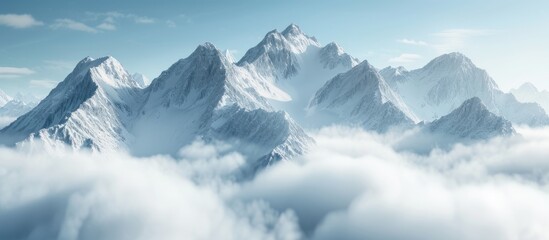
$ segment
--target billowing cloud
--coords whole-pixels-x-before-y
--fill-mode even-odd
[[[199,160],[182,160],[180,163],[168,157],[156,157],[144,159],[136,159],[124,154],[116,153],[79,153],[61,150],[45,155],[37,151],[19,151],[0,149],[0,239],[205,239],[298,239],[300,234],[295,221],[295,216],[290,210],[280,213],[273,210],[264,202],[258,201],[243,203],[235,201],[230,202],[225,200],[224,193],[212,186],[198,184],[191,179],[192,166],[200,166]],[[215,162],[232,162],[238,155],[216,158],[215,151],[204,150],[210,154],[201,153],[200,157]],[[186,149],[188,153],[201,151]],[[230,192],[230,184],[225,189]],[[204,147],[200,145],[190,147]]]
[[[424,156],[395,152],[390,146],[392,136],[370,134],[354,129],[331,128],[322,131],[315,135],[318,146],[302,159],[301,163],[285,163],[268,170],[250,183],[245,185],[241,193],[244,198],[265,200],[278,210],[291,209],[296,212],[303,231],[313,239],[535,239],[548,239],[549,232],[545,227],[549,222],[549,207],[546,203],[549,199],[549,168],[546,159],[549,159],[549,151],[542,147],[549,144],[549,129],[522,130],[520,136],[504,139],[497,139],[468,146],[459,145],[449,152],[435,151],[430,155]]]
[[[65,19],[67,18],[63,19],[56,19],[55,21],[50,27],[54,29],[67,29],[71,30],[87,32],[92,33],[96,33],[99,31],[98,30],[83,23],[70,19]]]
[[[422,58],[422,56],[417,54],[405,53],[402,54],[398,56],[390,59],[389,58],[389,62],[396,63],[409,63],[414,62]]]
[[[28,68],[12,67],[0,67],[0,78],[13,78],[31,74],[35,73],[34,71]]]
[[[38,21],[31,15],[27,14],[0,14],[0,25],[3,25],[14,28],[28,28],[36,26],[40,26],[44,24],[42,23],[44,22]]]
[[[469,145],[458,145],[447,151],[435,150],[426,156],[396,151],[391,147],[401,138],[398,133],[374,134],[351,128],[329,127],[311,134],[318,143],[307,154],[297,159],[268,168],[251,180],[235,181],[232,177],[245,162],[242,156],[221,143],[212,145],[198,141],[182,149],[178,158],[163,156],[135,158],[123,153],[93,153],[51,150],[47,155],[38,147],[0,150],[0,238],[15,239],[152,239],[435,239],[549,239],[549,209],[549,153],[544,146],[549,145],[549,129],[518,128],[519,136],[498,138]]]

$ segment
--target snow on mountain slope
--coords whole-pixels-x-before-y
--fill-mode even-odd
[[[156,78],[146,90],[146,99],[132,128],[136,138],[132,144],[134,153],[138,155],[147,155],[161,153],[175,154],[183,146],[192,142],[198,137],[208,141],[228,141],[252,160],[259,159],[266,161],[283,159],[303,152],[311,140],[286,113],[276,111],[258,91],[258,81],[245,69],[237,66],[228,61],[225,56],[210,43],[200,46],[187,58],[178,61]],[[255,163],[251,165],[264,165],[267,163]]]
[[[263,81],[273,83],[289,95],[284,101],[270,101],[275,108],[285,110],[302,125],[308,126],[309,122],[304,113],[308,103],[316,91],[327,81],[339,73],[345,72],[354,66],[358,64],[358,60],[345,53],[335,42],[322,47],[316,39],[303,33],[299,27],[293,24],[280,33],[275,30],[269,32],[259,44],[249,50],[237,64],[253,73],[254,77]]]
[[[511,96],[502,92],[486,71],[475,66],[469,58],[459,53],[449,53],[436,58],[430,62],[423,68],[407,72],[408,71],[395,71],[387,68],[381,71],[389,84],[402,98],[410,107],[415,114],[422,120],[431,121],[449,113],[456,108],[460,106],[462,102],[473,97],[479,97],[490,111],[506,118],[515,123],[536,126],[549,124],[549,118],[540,107],[519,102]]]
[[[297,26],[292,24],[281,33],[276,30],[269,32],[259,44],[247,51],[237,65],[242,66],[248,66],[266,77],[272,78],[271,81],[288,78],[297,74],[300,67],[297,56],[303,53],[311,46],[321,47],[315,39],[304,34]]]
[[[133,114],[133,108],[132,103],[136,102],[139,92],[138,84],[134,82],[118,61],[112,57],[94,59],[87,57],[78,63],[74,70],[42,101],[34,109],[22,116],[5,128],[0,130],[1,140],[4,144],[12,145],[25,139],[32,141],[38,138],[52,146],[62,143],[67,144],[76,149],[84,147],[95,149],[114,149],[126,147],[124,143],[129,135],[126,129],[126,124]]]
[[[228,49],[227,49],[224,51],[224,55],[228,62],[232,63],[236,63],[236,60],[232,52]]]
[[[549,112],[549,91],[545,90],[539,90],[531,83],[525,83],[516,89],[511,89],[511,91],[510,91],[519,101],[524,102],[538,103],[539,104],[544,108],[545,112]]]
[[[0,107],[4,106],[7,103],[13,99],[13,98],[8,95],[0,89]]]
[[[402,125],[409,126],[413,125],[418,120],[398,95],[394,93],[386,82],[379,74],[375,68],[366,61],[362,62],[347,72],[336,76],[328,82],[316,93],[309,106],[312,117],[312,119],[323,118],[331,122],[344,122],[361,125],[367,129],[383,132],[394,126]],[[326,117],[330,115],[331,113],[332,117]]]
[[[459,107],[451,112],[451,113],[436,120],[426,126],[429,131],[461,138],[474,139],[488,139],[497,136],[508,136],[516,134],[511,122],[490,112],[478,97],[474,97],[468,100],[467,100]]]
[[[67,144],[76,149],[87,147],[97,150],[126,149],[137,155],[168,154],[177,155],[180,148],[198,139],[210,142],[226,142],[250,159],[249,170],[254,171],[259,168],[304,152],[312,140],[285,112],[275,111],[263,95],[270,93],[265,89],[277,90],[273,85],[266,84],[255,78],[253,73],[232,63],[209,42],[198,47],[188,58],[178,61],[165,71],[144,90],[112,56],[95,60],[90,58],[83,59],[71,73],[36,107],[0,131],[1,143],[11,145],[21,142],[40,140],[54,147],[62,143]]]
[[[334,42],[332,42],[320,49],[319,53],[321,62],[324,66],[324,68],[333,69],[341,65],[349,69],[359,64],[359,60],[355,58],[344,52],[342,48]]]
[[[139,73],[135,73],[131,75],[131,78],[137,83],[139,87],[143,88],[147,87],[150,83],[150,80],[143,74]]]
[[[393,88],[397,87],[397,83],[404,82],[408,80],[407,75],[409,72],[407,69],[401,66],[397,67],[393,67],[389,66],[379,71],[379,73],[387,82]]]

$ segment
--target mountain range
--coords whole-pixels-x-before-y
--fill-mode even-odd
[[[515,89],[511,89],[511,93],[520,101],[524,102],[537,103],[541,105],[547,113],[549,110],[549,91],[545,90],[538,90],[538,88],[531,83],[528,82]]]
[[[21,116],[0,131],[0,143],[11,146],[41,142],[53,148],[67,145],[75,149],[88,148],[98,151],[123,149],[137,156],[164,154],[177,155],[180,148],[197,140],[208,142],[228,142],[233,150],[243,153],[247,158],[246,171],[255,171],[281,160],[288,160],[305,152],[314,141],[303,128],[315,128],[335,124],[345,124],[379,132],[419,127],[421,131],[445,135],[457,139],[475,140],[516,134],[511,123],[541,126],[549,124],[549,118],[540,104],[519,102],[512,94],[502,92],[487,72],[475,66],[469,58],[459,53],[446,54],[436,58],[420,69],[409,71],[402,67],[377,69],[366,60],[361,61],[347,53],[335,42],[322,46],[316,38],[307,35],[296,25],[292,24],[281,32],[275,30],[268,32],[258,44],[247,51],[240,60],[235,61],[230,53],[220,51],[212,43],[204,43],[186,58],[179,60],[151,81],[139,74],[130,75],[114,57],[86,58],[79,62],[71,73],[50,92],[48,96],[35,106],[15,114]],[[0,90],[0,107],[19,104]],[[22,106],[15,109],[26,109]]]

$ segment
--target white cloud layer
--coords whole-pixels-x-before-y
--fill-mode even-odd
[[[426,156],[394,151],[391,145],[399,140],[397,135],[377,135],[355,129],[331,127],[312,134],[318,144],[308,154],[293,162],[286,162],[267,169],[249,182],[234,182],[231,177],[245,161],[240,154],[225,151],[226,146],[197,142],[182,149],[178,160],[167,157],[136,158],[120,153],[78,153],[62,151],[45,154],[39,149],[0,150],[0,239],[292,239],[541,239],[549,239],[549,161],[549,129],[518,129],[521,136],[495,139],[467,146],[458,145],[449,151],[435,151]]]
[[[21,29],[22,28],[28,28],[36,26],[40,26],[44,23],[33,18],[33,16],[28,14],[0,14],[0,25],[4,25],[9,27]]]

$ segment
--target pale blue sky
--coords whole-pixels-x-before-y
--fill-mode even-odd
[[[86,56],[99,57],[112,54],[131,72],[140,72],[152,79],[178,59],[188,56],[197,45],[207,41],[211,42],[221,49],[232,49],[238,58],[249,48],[258,43],[268,31],[276,28],[281,30],[291,23],[299,25],[307,34],[317,37],[321,43],[337,42],[350,54],[362,60],[366,59],[379,68],[391,65],[402,65],[410,69],[421,67],[431,59],[445,52],[460,51],[467,55],[479,66],[487,70],[503,90],[507,90],[525,81],[532,82],[541,88],[549,89],[549,13],[549,2],[541,0],[465,0],[455,1],[433,0],[399,1],[395,0],[375,1],[259,1],[229,1],[225,0],[179,1],[158,0],[154,1],[72,0],[56,1],[28,0],[0,1],[0,88],[12,95],[19,91],[44,95],[70,72],[75,63]]]

